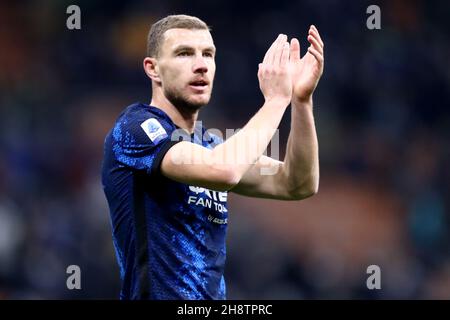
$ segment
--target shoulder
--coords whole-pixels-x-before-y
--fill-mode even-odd
[[[136,103],[126,107],[117,120],[112,131],[113,138],[118,142],[124,143],[143,142],[149,142],[156,144],[163,139],[167,138],[176,128],[171,119],[161,110],[155,107],[140,103]]]

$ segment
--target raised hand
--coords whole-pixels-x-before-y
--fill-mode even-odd
[[[262,63],[259,64],[258,76],[260,87],[266,101],[272,100],[276,100],[287,106],[290,103],[292,95],[292,82],[289,70],[289,56],[290,48],[286,35],[280,34],[270,47],[266,53]]]
[[[293,94],[292,99],[299,102],[308,101],[311,97],[316,87],[323,72],[324,64],[324,45],[322,40],[316,27],[312,25],[309,30],[307,39],[310,44],[308,51],[301,59],[300,50],[300,45],[298,39],[294,38],[291,40],[289,66],[292,79],[292,84]]]

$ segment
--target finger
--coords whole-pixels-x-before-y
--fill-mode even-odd
[[[318,40],[318,41],[323,48],[324,44],[320,36],[320,34],[317,28],[313,25],[312,25],[310,29],[314,35]]]
[[[323,44],[319,38],[318,34],[317,33],[317,32],[312,29],[310,29],[309,32],[308,37],[310,36],[315,38],[321,47],[323,47]]]
[[[287,37],[286,35],[282,35],[278,42],[274,51],[274,56],[273,65],[276,66],[280,65],[281,57],[283,52],[284,44],[285,42],[286,44]]]
[[[317,39],[310,35],[308,36],[308,40],[313,47],[319,52],[322,54],[323,54],[323,49],[320,45]]]
[[[283,46],[282,54],[280,64],[281,67],[285,67],[287,64],[287,63],[289,60],[290,47],[289,42],[285,42]]]
[[[320,65],[322,65],[324,61],[324,59],[322,55],[315,49],[311,46],[308,48],[308,52],[312,54]]]
[[[297,38],[292,38],[290,44],[290,60],[292,61],[299,60],[300,58],[300,44]]]
[[[317,42],[322,49],[323,49],[323,42],[322,44],[316,32],[312,30],[310,30],[308,37],[313,37]]]
[[[263,62],[264,63],[268,63],[273,61],[273,52],[275,47],[282,35],[280,34],[275,40],[267,51],[264,57]]]

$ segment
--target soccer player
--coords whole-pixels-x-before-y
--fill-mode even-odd
[[[201,127],[196,126],[199,110],[209,102],[215,73],[215,46],[208,26],[198,18],[184,15],[168,16],[152,25],[148,37],[147,57],[143,60],[143,67],[152,84],[152,99],[150,104],[136,103],[129,106],[121,113],[105,140],[102,181],[110,210],[113,238],[122,281],[121,299],[226,299],[226,292],[223,274],[226,254],[225,242],[228,216],[227,193],[234,192],[248,196],[286,200],[300,200],[317,193],[319,177],[318,146],[313,115],[312,95],[323,72],[323,43],[317,29],[311,25],[307,38],[310,44],[307,53],[300,59],[300,44],[294,37],[289,43],[286,35],[280,34],[267,51],[258,71],[259,83],[265,102],[243,128],[225,141]],[[291,129],[284,161],[278,161],[263,154],[278,127],[283,115],[290,104],[292,115]],[[245,151],[247,161],[232,161]],[[251,147],[239,148],[239,143],[252,143]],[[270,174],[262,174],[264,168],[271,169]]]

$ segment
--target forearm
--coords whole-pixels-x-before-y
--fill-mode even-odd
[[[284,176],[286,180],[285,185],[289,193],[298,198],[303,198],[311,195],[317,192],[319,181],[319,167],[318,142],[314,120],[312,97],[306,101],[297,101],[293,100],[292,104],[291,127],[287,145],[286,153],[283,166]]]
[[[222,160],[224,165],[231,166],[239,181],[242,177],[263,154],[278,128],[288,104],[279,100],[270,100],[265,103],[243,128],[223,143],[217,146],[213,151],[216,158]]]

